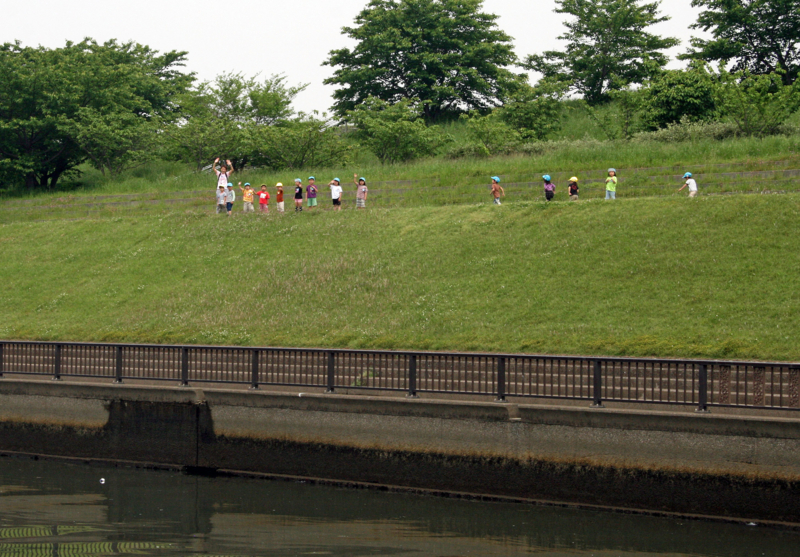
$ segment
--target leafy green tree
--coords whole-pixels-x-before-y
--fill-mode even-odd
[[[245,145],[252,163],[257,166],[264,166],[274,169],[298,169],[312,167],[347,165],[351,159],[352,147],[345,142],[339,130],[330,119],[315,112],[309,115],[303,113],[279,126],[266,126],[251,123],[244,128]]]
[[[461,120],[465,122],[468,136],[471,142],[470,149],[473,153],[488,156],[512,152],[520,145],[522,138],[519,132],[500,118],[495,112],[487,115],[482,115],[475,111],[468,114],[461,115]]]
[[[308,85],[288,86],[284,76],[274,75],[261,81],[256,77],[248,78],[239,73],[223,73],[212,82],[201,82],[180,98],[182,118],[166,129],[167,143],[167,153],[175,158],[192,162],[199,169],[218,156],[232,160],[237,168],[253,163],[252,138],[258,136],[253,130],[260,126],[281,126],[292,122],[295,115],[292,105],[294,99]]]
[[[718,115],[717,100],[718,78],[710,72],[706,64],[695,64],[686,70],[669,70],[653,78],[643,90],[642,108],[646,127],[650,129],[659,129],[676,122],[694,122],[714,119]]]
[[[692,6],[705,8],[691,27],[711,33],[712,39],[691,38],[693,49],[678,58],[721,62],[725,64],[733,61],[732,71],[746,71],[752,74],[767,74],[781,69],[784,84],[792,84],[800,72],[800,0],[693,0]]]
[[[780,73],[753,75],[741,71],[733,73],[723,72],[720,77],[722,84],[718,90],[718,103],[726,116],[736,124],[742,134],[761,136],[777,133],[788,117],[800,108],[800,80],[790,85],[786,85]]]
[[[70,128],[71,134],[75,142],[87,156],[93,166],[104,174],[117,175],[124,171],[138,166],[156,157],[159,126],[157,121],[145,119],[129,112],[115,112],[104,114],[85,107],[80,109]]]
[[[569,83],[573,90],[583,95],[584,99],[591,104],[608,101],[609,91],[622,89],[629,84],[639,84],[656,74],[666,65],[668,58],[662,51],[677,45],[679,41],[674,38],[663,38],[645,31],[648,27],[670,19],[659,14],[659,1],[643,3],[638,0],[557,0],[556,12],[569,15],[575,18],[565,21],[568,32],[558,38],[568,42],[566,51],[547,51],[540,55],[528,55],[523,67],[542,73],[545,77]]]
[[[402,162],[433,154],[441,146],[445,139],[436,126],[427,126],[419,113],[408,100],[402,100],[394,104],[371,97],[348,113],[348,120],[356,126],[355,136],[359,142],[369,148],[383,164]]]
[[[368,5],[355,19],[356,27],[343,27],[343,33],[357,42],[356,47],[333,50],[324,64],[338,68],[324,83],[340,86],[334,93],[334,111],[342,117],[372,96],[392,104],[408,99],[420,107],[427,122],[435,122],[446,116],[472,109],[487,109],[498,105],[503,97],[518,84],[519,78],[505,68],[516,62],[509,36],[496,28],[496,15],[481,12],[483,0],[371,0]]]
[[[23,47],[18,42],[0,45],[0,171],[8,182],[25,184],[26,188],[54,188],[61,177],[71,172],[91,154],[90,160],[100,168],[111,170],[124,163],[113,159],[126,156],[124,144],[131,141],[133,128],[141,132],[140,124],[155,119],[172,117],[177,108],[175,98],[191,83],[192,77],[179,71],[186,53],[174,52],[159,54],[143,45],[110,41],[101,45],[90,39],[77,43],[67,43],[65,47],[57,49]],[[103,134],[118,147],[100,154],[95,140],[88,141],[93,130]]]
[[[502,120],[517,130],[523,140],[542,140],[552,133],[561,129],[563,108],[562,100],[567,91],[567,86],[562,83],[543,80],[538,83],[536,87],[522,86],[519,90],[512,94],[504,106],[495,110]]]

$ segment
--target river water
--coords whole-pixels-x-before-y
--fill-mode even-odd
[[[552,507],[459,500],[399,493],[338,488],[294,482],[244,478],[190,476],[182,473],[0,457],[0,557],[64,557],[123,555],[299,556],[304,555],[367,556],[598,556],[709,556],[776,557],[800,555],[800,532],[753,525],[697,521]]]

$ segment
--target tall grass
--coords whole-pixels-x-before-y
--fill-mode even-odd
[[[282,171],[248,169],[233,175],[233,182],[246,181],[255,185],[268,184],[271,188],[277,181],[290,185],[295,177],[305,180],[312,173],[323,187],[334,177],[340,177],[346,187],[351,183],[353,172],[366,177],[371,182],[402,180],[417,180],[429,186],[453,186],[487,183],[490,176],[498,174],[510,181],[526,180],[544,173],[563,172],[580,174],[588,178],[602,178],[607,167],[617,167],[622,177],[630,169],[646,167],[675,167],[675,175],[683,172],[679,169],[729,162],[738,163],[742,169],[762,168],[765,162],[784,160],[800,161],[800,136],[772,136],[764,138],[735,138],[719,141],[710,140],[676,143],[645,141],[595,141],[591,140],[548,142],[535,145],[530,154],[518,154],[484,158],[452,160],[433,158],[395,165],[366,164],[359,166],[322,168]],[[64,190],[55,194],[86,195],[213,190],[215,183],[214,175],[195,173],[193,166],[167,162],[154,162],[115,178],[105,177],[89,167],[82,168],[83,174],[79,182],[64,185]],[[17,192],[6,192],[5,197],[53,197],[53,192],[39,192],[33,195]]]

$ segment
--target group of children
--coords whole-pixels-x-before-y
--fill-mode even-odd
[[[616,187],[618,182],[616,169],[608,168],[608,176],[605,181],[605,199],[616,199]],[[497,176],[492,177],[491,193],[495,204],[500,205],[500,198],[505,196],[504,190],[500,185],[501,179]],[[685,181],[679,192],[688,187],[689,197],[696,197],[698,189],[696,181],[693,178],[691,172],[686,172],[683,177]],[[544,193],[546,201],[551,201],[554,197],[556,188],[550,175],[546,174],[542,176],[544,184]],[[574,176],[569,178],[568,189],[569,199],[577,202],[579,193],[578,178]]]
[[[229,160],[218,171],[215,166],[219,161],[218,157],[213,164],[218,180],[217,203],[217,213],[227,212],[230,217],[236,197],[232,184],[228,180],[234,171],[233,166]],[[296,177],[294,194],[295,212],[303,212],[304,194],[306,202],[306,208],[310,210],[317,206],[317,197],[318,191],[314,176],[309,176],[307,186],[303,187],[301,179]],[[260,212],[269,213],[269,201],[271,197],[266,185],[262,184],[259,191],[253,190],[250,184],[238,182],[243,196],[243,213],[254,212],[253,202],[255,196],[258,196]],[[365,178],[354,175],[354,183],[356,187],[356,208],[365,208],[368,192]],[[605,185],[605,200],[615,199],[618,180],[616,169],[609,167]],[[334,211],[342,208],[342,198],[343,190],[339,178],[334,178],[329,184]],[[492,176],[491,192],[494,204],[501,205],[500,197],[505,197],[505,191],[500,184],[501,180],[499,176]],[[556,187],[550,175],[546,174],[542,176],[544,184],[544,193],[546,201],[551,201],[554,197]],[[688,188],[690,197],[695,197],[698,191],[696,182],[692,177],[692,173],[686,172],[683,177],[685,182],[678,191]],[[579,197],[578,177],[574,176],[569,179],[568,192],[570,201],[577,201]],[[283,183],[277,182],[276,204],[278,212],[284,212],[284,198]]]
[[[222,165],[218,170],[216,166],[220,159],[216,158],[213,167],[218,181],[217,194],[217,214],[225,212],[230,216],[233,210],[233,204],[237,198],[233,186],[229,179],[234,170],[231,160],[226,160],[227,165]],[[262,184],[259,191],[253,189],[250,183],[245,183],[243,187],[241,181],[237,184],[242,194],[244,213],[254,212],[253,201],[258,196],[259,212],[268,213],[271,196],[267,189],[267,185]],[[317,198],[318,190],[314,176],[308,176],[308,184],[304,187],[300,178],[294,180],[295,187],[294,194],[295,212],[302,212],[304,197],[306,202],[306,208],[310,210],[317,206]],[[368,189],[365,178],[354,174],[354,183],[356,187],[356,208],[366,208]],[[327,184],[330,188],[332,203],[334,210],[341,210],[343,189],[339,178],[335,178]],[[275,186],[276,190],[276,208],[279,213],[284,213],[284,185],[279,181]]]

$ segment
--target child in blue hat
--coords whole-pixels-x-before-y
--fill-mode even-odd
[[[504,189],[500,185],[500,177],[496,176],[491,177],[492,183],[491,188],[491,192],[493,196],[493,202],[497,205],[501,205],[500,198],[501,194],[504,198],[505,194]]]

